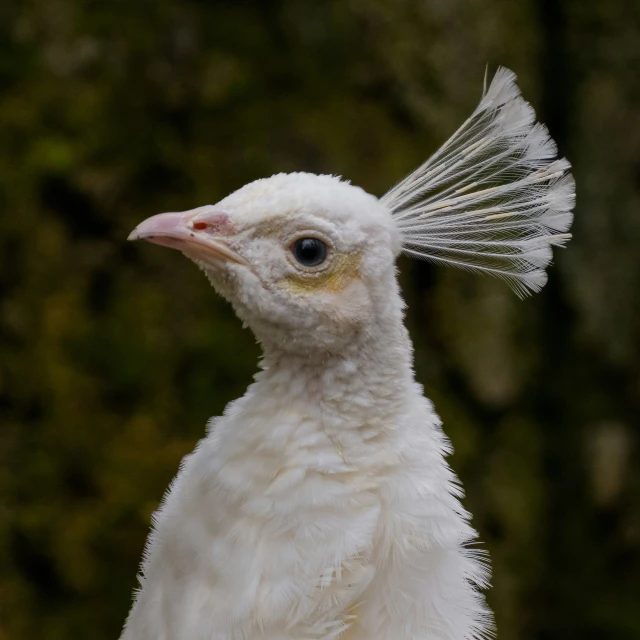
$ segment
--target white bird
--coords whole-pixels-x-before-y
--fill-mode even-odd
[[[463,489],[445,459],[451,448],[430,401],[414,378],[411,343],[403,321],[404,304],[397,283],[395,261],[400,253],[503,277],[521,296],[544,286],[552,246],[564,245],[572,219],[574,188],[567,160],[556,160],[556,147],[544,126],[536,123],[532,107],[520,97],[513,72],[500,68],[475,111],[435,155],[380,199],[336,177],[303,173],[281,174],[246,185],[217,204],[181,213],[160,214],[143,221],[129,236],[178,249],[202,268],[217,292],[230,301],[240,319],[253,330],[263,349],[260,371],[244,396],[210,421],[206,436],[183,462],[154,519],[143,562],[139,588],[121,640],[428,640],[471,640],[493,635],[492,617],[480,590],[488,586],[488,561],[473,545],[477,536],[460,501]]]

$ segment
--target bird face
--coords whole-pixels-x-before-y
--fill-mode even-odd
[[[217,204],[179,213],[167,213],[151,217],[138,225],[129,238],[141,239],[180,250],[203,269],[216,290],[231,302],[240,318],[252,328],[262,342],[276,342],[284,349],[340,349],[368,327],[385,308],[390,292],[395,286],[394,260],[401,247],[390,212],[377,198],[335,177],[296,173],[278,175],[246,185]]]

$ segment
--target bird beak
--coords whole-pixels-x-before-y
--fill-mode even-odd
[[[128,236],[128,240],[145,240],[163,246],[178,249],[190,258],[200,260],[218,266],[226,261],[249,266],[248,261],[228,246],[229,236],[234,235],[235,231],[227,213],[207,206],[189,211],[174,213],[164,213],[153,216],[140,223]]]

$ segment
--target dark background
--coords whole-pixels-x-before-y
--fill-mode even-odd
[[[258,347],[194,266],[176,252],[124,241],[137,222],[154,213],[211,203],[253,179],[289,170],[339,173],[378,196],[430,154],[467,117],[479,99],[485,66],[508,65],[576,170],[578,200],[574,240],[558,255],[544,292],[521,303],[501,282],[402,259],[400,265],[419,377],[442,416],[457,453],[450,460],[467,488],[466,504],[494,560],[494,587],[487,596],[496,613],[500,639],[623,639],[640,637],[640,472],[638,461],[640,398],[640,2],[629,0],[380,0],[191,2],[174,0],[6,0],[0,4],[0,639],[115,639],[126,616],[150,517],[182,458],[203,434],[206,420],[243,392],[257,366]]]

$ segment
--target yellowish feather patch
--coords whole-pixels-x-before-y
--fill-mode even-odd
[[[359,278],[359,268],[361,260],[361,253],[353,254],[339,254],[335,259],[332,268],[325,271],[306,273],[298,273],[290,275],[285,278],[285,288],[292,293],[304,294],[324,292],[334,294],[341,293],[354,279]]]
[[[346,621],[349,625],[346,630],[339,635],[339,640],[349,640],[353,638],[357,637],[362,630],[357,623],[358,617],[357,611],[358,607],[358,604],[353,604],[347,611],[347,616]]]

